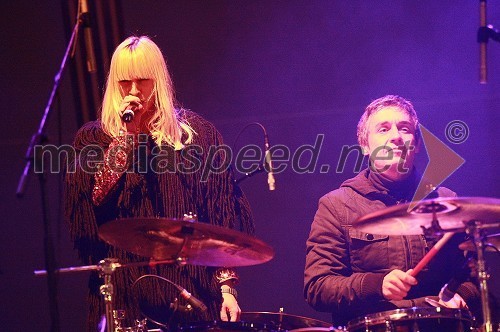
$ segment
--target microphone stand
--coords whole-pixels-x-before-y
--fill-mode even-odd
[[[481,84],[487,84],[487,43],[489,39],[500,42],[500,31],[496,30],[492,25],[487,25],[486,20],[486,15],[487,7],[486,0],[480,0],[480,26],[477,32],[477,41],[480,45],[480,78],[479,80]]]
[[[20,199],[24,196],[26,184],[32,163],[34,163],[33,167],[42,165],[43,161],[43,154],[40,148],[47,140],[45,133],[47,122],[66,64],[72,48],[76,43],[77,35],[82,20],[78,18],[67,47],[59,70],[54,79],[54,85],[37,131],[32,137],[25,155],[25,159],[26,163],[17,187],[16,194]],[[59,331],[60,327],[57,299],[57,280],[54,272],[56,267],[53,241],[49,213],[49,208],[46,184],[46,177],[42,166],[42,170],[37,172],[41,190],[42,212],[44,235],[44,250],[48,284],[49,307],[51,320],[51,331]]]

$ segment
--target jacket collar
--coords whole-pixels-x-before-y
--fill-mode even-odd
[[[349,187],[358,193],[363,196],[370,197],[384,201],[388,205],[392,205],[411,200],[417,187],[420,176],[414,168],[411,174],[403,180],[399,181],[391,181],[383,177],[367,168],[354,177],[342,183],[340,187]]]

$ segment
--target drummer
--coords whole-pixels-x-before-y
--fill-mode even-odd
[[[77,154],[69,166],[65,181],[66,215],[74,244],[84,264],[97,264],[104,258],[117,258],[120,263],[146,261],[148,257],[138,257],[119,248],[108,245],[99,239],[98,226],[118,218],[161,217],[178,219],[189,213],[196,215],[199,222],[236,229],[251,234],[254,229],[250,208],[247,199],[234,183],[229,161],[224,159],[224,154],[213,152],[223,144],[221,135],[212,124],[194,112],[179,108],[174,98],[174,91],[165,60],[158,46],[149,38],[132,36],[123,41],[116,49],[112,57],[99,120],[87,123],[77,132],[74,144]],[[133,326],[134,320],[139,319],[144,307],[163,317],[160,323],[224,320],[237,321],[241,312],[237,301],[235,287],[238,277],[233,269],[171,264],[152,267],[130,267],[116,270],[114,276],[114,309],[125,310],[126,321],[122,322],[123,327]],[[105,312],[104,300],[99,290],[102,280],[97,273],[92,273],[89,285],[88,306],[89,310],[87,331],[95,331]],[[141,282],[132,290],[132,284],[145,274],[158,275],[179,285],[205,304],[209,310],[187,310],[187,303],[179,299],[179,291],[165,283],[160,284],[153,278]],[[132,114],[128,120],[123,116],[126,110]]]
[[[480,306],[479,292],[474,283],[469,281],[463,282],[452,299],[446,303],[438,297],[441,289],[454,275],[465,261],[463,253],[458,248],[458,244],[464,240],[463,234],[456,234],[416,278],[409,274],[436,241],[422,235],[400,236],[390,236],[364,233],[350,226],[359,218],[369,213],[382,210],[387,207],[412,201],[420,178],[414,166],[421,140],[417,115],[411,102],[399,96],[388,95],[370,102],[360,119],[357,129],[357,138],[364,155],[369,156],[369,166],[355,177],[343,182],[339,188],[328,193],[320,199],[307,242],[304,284],[304,295],[308,303],[317,310],[331,312],[334,325],[344,325],[354,318],[372,313],[402,308],[431,306],[425,298],[430,298],[449,308],[468,308],[476,314]],[[436,196],[457,196],[451,190],[441,187],[430,194]]]

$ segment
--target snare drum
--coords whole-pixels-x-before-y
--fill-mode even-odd
[[[347,332],[432,332],[439,331],[460,332],[471,331],[474,325],[474,320],[469,311],[465,310],[441,308],[422,308],[412,307],[414,308],[400,309],[371,314],[353,320],[348,323],[347,328]]]

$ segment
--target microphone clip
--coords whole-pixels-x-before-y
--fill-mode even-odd
[[[489,39],[491,39],[495,41],[500,42],[500,31],[495,29],[492,25],[489,25],[485,26],[481,26],[478,28],[477,37],[477,42],[480,43],[487,43]]]

